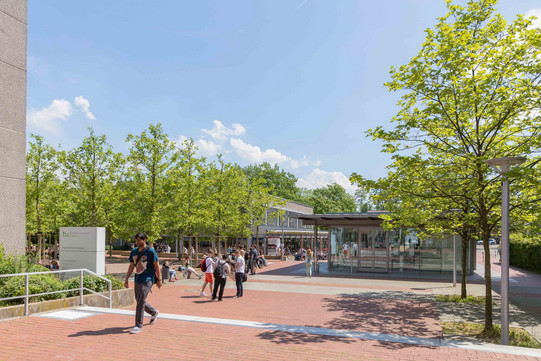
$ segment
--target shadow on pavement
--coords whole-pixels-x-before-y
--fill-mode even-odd
[[[326,342],[328,341],[346,343],[351,343],[357,341],[357,339],[343,337],[322,335],[301,333],[288,332],[284,331],[267,331],[256,335],[260,338],[277,344],[295,344],[318,343]],[[311,326],[307,325],[306,327],[319,327],[317,326]]]
[[[117,334],[128,333],[130,328],[132,327],[110,327],[112,328],[107,328],[100,330],[84,331],[80,331],[74,334],[68,335],[68,337],[92,336],[97,336],[106,335]]]
[[[436,338],[442,338],[442,332],[438,320],[438,312],[433,301],[428,296],[410,293],[389,291],[384,293],[376,292],[364,292],[357,295],[342,294],[337,298],[327,298],[323,299],[325,310],[337,316],[325,323],[325,327],[336,329],[381,333],[391,335],[397,335]]]

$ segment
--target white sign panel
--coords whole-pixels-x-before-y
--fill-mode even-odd
[[[280,238],[268,238],[267,250],[267,254],[271,256],[274,256],[279,255],[278,250],[280,246]]]
[[[105,275],[105,227],[60,227],[60,270],[86,268],[100,275]]]

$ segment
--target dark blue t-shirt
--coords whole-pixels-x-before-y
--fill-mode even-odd
[[[257,249],[256,251],[255,249],[251,251],[251,259],[255,260],[256,258],[257,260],[258,254]]]
[[[143,248],[144,255],[139,259],[137,266],[135,264],[135,283],[142,283],[150,281],[153,283],[155,279],[155,271],[154,262],[158,262],[158,256],[154,248],[149,248],[145,253]],[[129,262],[135,263],[140,253],[139,248],[134,248],[131,252],[129,258]]]

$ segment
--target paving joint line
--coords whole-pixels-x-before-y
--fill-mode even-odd
[[[416,337],[345,330],[320,327],[287,325],[281,324],[252,321],[226,319],[184,315],[160,313],[160,319],[233,326],[262,329],[266,330],[318,335],[349,338],[387,342],[400,343],[424,346],[464,349],[477,351],[537,357],[541,357],[541,350],[521,347],[492,344],[487,344],[472,342],[447,340],[441,339]],[[112,314],[130,316],[134,316],[136,311],[120,309],[114,309],[85,306],[74,309],[88,312],[93,312],[97,314]]]

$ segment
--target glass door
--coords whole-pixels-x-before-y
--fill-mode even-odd
[[[374,257],[373,256],[374,249],[373,248],[373,238],[371,232],[361,232],[359,239],[359,253],[358,258],[359,266],[359,270],[372,270],[373,266]]]
[[[388,270],[389,258],[387,232],[383,231],[361,231],[359,234],[359,242],[358,267],[359,271],[382,272],[387,272]]]

